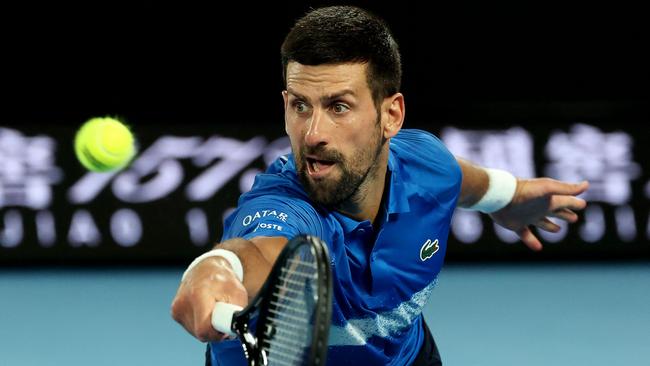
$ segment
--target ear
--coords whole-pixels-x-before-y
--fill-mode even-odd
[[[286,110],[287,105],[288,101],[288,94],[287,90],[283,90],[282,93],[282,95],[284,103],[284,109]]]
[[[283,89],[282,94],[284,105],[285,132],[288,134],[288,129],[286,115],[288,100],[288,94],[286,90],[284,90]]]
[[[384,134],[384,138],[388,139],[394,137],[402,127],[405,115],[405,108],[404,97],[402,93],[397,93],[384,99],[381,109],[385,116],[385,122],[383,128]]]

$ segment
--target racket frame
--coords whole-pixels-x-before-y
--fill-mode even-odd
[[[298,235],[290,240],[280,254],[271,270],[267,279],[256,296],[247,307],[233,314],[231,328],[239,337],[246,357],[251,366],[258,366],[268,365],[267,355],[262,351],[261,342],[264,338],[264,324],[268,314],[269,304],[273,296],[272,292],[280,278],[283,265],[305,241],[308,241],[313,254],[316,258],[318,277],[318,297],[314,317],[314,326],[310,355],[306,365],[324,365],[326,360],[328,336],[331,319],[332,285],[332,280],[330,264],[330,258],[327,245],[318,238],[310,235]],[[251,319],[259,309],[259,313],[256,327],[255,336],[250,332],[249,325]]]

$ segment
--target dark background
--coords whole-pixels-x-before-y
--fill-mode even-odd
[[[19,126],[27,133],[72,133],[82,121],[97,115],[117,115],[129,121],[145,140],[159,131],[200,131],[207,135],[214,133],[242,134],[244,129],[276,136],[283,135],[279,46],[295,19],[313,7],[334,2],[283,2],[277,5],[162,2],[131,2],[99,2],[88,5],[30,3],[2,7],[2,38],[0,84],[3,111],[0,125]],[[404,69],[403,90],[407,104],[406,126],[436,130],[446,124],[472,129],[507,128],[516,123],[543,137],[553,129],[577,122],[595,124],[604,131],[623,130],[636,136],[635,159],[647,166],[648,81],[647,32],[640,8],[609,4],[601,7],[592,4],[446,5],[404,1],[396,3],[356,2],[386,19],[401,47]],[[125,255],[104,245],[98,251],[32,252],[27,247],[2,256],[10,264],[26,258],[64,263],[94,259],[98,261],[154,261],[183,262],[206,248],[164,248],[157,240]],[[523,248],[496,251],[489,245],[473,252],[450,252],[449,259],[594,259],[648,257],[649,249],[645,246],[613,251],[598,249],[585,256],[584,245],[572,247],[559,257],[556,251],[534,257]],[[159,206],[142,210],[154,219],[161,215]],[[634,188],[640,192],[647,177],[646,172]],[[104,207],[120,206],[106,197]],[[173,210],[174,202],[164,202],[165,210]],[[641,221],[638,232],[643,233],[645,221]],[[84,173],[77,167],[71,175]]]
[[[284,36],[296,19],[311,7],[338,2],[282,2],[276,5],[261,5],[245,2],[236,5],[141,1],[132,3],[98,2],[88,5],[30,3],[3,9],[2,89],[11,117],[31,119],[32,115],[65,115],[107,113],[139,114],[172,119],[198,116],[212,123],[224,123],[223,114],[263,119],[281,115],[280,91],[282,87],[279,48]],[[401,46],[404,68],[403,90],[407,97],[410,119],[440,120],[452,108],[458,108],[473,102],[504,101],[546,102],[551,101],[647,101],[647,40],[641,9],[624,5],[574,5],[532,4],[446,5],[402,1],[398,3],[352,2],[368,8],[387,20]]]

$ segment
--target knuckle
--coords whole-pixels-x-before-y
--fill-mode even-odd
[[[196,337],[199,341],[204,342],[204,343],[208,341],[208,339],[205,335],[201,334],[197,334]]]
[[[216,333],[209,327],[202,326],[196,333],[196,338],[200,340],[202,342],[207,342],[215,339],[214,333]]]

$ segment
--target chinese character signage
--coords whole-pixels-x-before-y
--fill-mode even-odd
[[[140,151],[128,169],[111,173],[86,172],[75,159],[71,146],[76,126],[0,126],[0,263],[18,265],[22,263],[182,263],[208,249],[220,238],[222,221],[237,203],[238,196],[250,189],[256,174],[262,171],[277,157],[290,151],[289,141],[281,131],[202,125],[147,125],[133,126],[140,142]],[[569,181],[589,180],[592,188],[582,196],[590,203],[575,225],[560,224],[562,229],[556,233],[536,231],[545,244],[543,258],[557,259],[604,258],[650,258],[650,187],[647,138],[629,129],[576,122],[542,128],[511,124],[503,128],[465,128],[459,123],[444,125],[433,131],[454,154],[484,166],[509,170],[522,179],[543,175]],[[458,209],[454,216],[448,252],[449,260],[493,258],[500,259],[534,258],[514,234],[494,224],[487,215]]]

